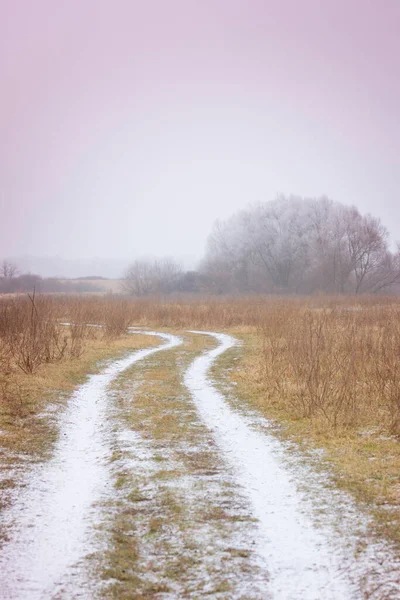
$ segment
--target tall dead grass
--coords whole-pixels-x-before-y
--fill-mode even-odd
[[[0,300],[0,373],[6,374],[16,368],[28,374],[36,372],[42,364],[77,358],[84,354],[86,342],[92,337],[101,336],[111,340],[123,334],[129,325],[168,327],[178,329],[250,329],[258,333],[259,345],[257,365],[257,375],[263,383],[263,402],[282,406],[293,415],[319,422],[333,431],[343,428],[353,428],[373,423],[393,434],[400,435],[400,301],[394,298],[359,297],[355,298],[336,297],[287,298],[267,297],[233,298],[199,297],[133,300],[114,296],[29,296]],[[92,324],[101,324],[103,328],[87,327]]]
[[[70,326],[70,332],[57,319],[57,306],[51,298],[40,296],[36,297],[35,294],[0,302],[0,363],[3,371],[11,371],[16,368],[27,374],[35,374],[43,364],[60,362],[64,359],[79,356],[83,350],[83,343],[87,335],[86,328]]]
[[[249,328],[258,332],[260,342],[258,358],[258,376],[262,379],[266,403],[278,403],[295,416],[312,420],[333,431],[374,425],[395,435],[400,435],[400,301],[393,297],[382,298],[372,297],[353,298],[320,296],[308,298],[244,297],[228,298],[205,297],[129,300],[104,298],[65,299],[65,308],[72,315],[77,306],[88,322],[95,320],[106,325],[105,335],[116,335],[129,325],[144,325],[161,327],[210,329]]]
[[[335,431],[341,428],[356,428],[373,424],[395,435],[400,435],[400,305],[396,303],[381,303],[374,305],[367,302],[357,306],[320,307],[298,306],[276,307],[258,327],[263,343],[259,371],[265,391],[265,402],[279,405],[296,416],[316,421]]]

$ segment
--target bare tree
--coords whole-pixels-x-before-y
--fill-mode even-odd
[[[349,258],[354,276],[355,281],[354,290],[356,294],[362,291],[369,291],[369,281],[375,272],[379,272],[388,252],[387,243],[387,239],[388,235],[386,230],[382,225],[379,220],[369,215],[362,217],[355,208],[350,214],[347,224],[347,239]]]
[[[400,247],[395,254],[388,251],[386,251],[381,254],[380,259],[368,273],[363,282],[363,287],[358,291],[367,291],[373,293],[377,293],[389,290],[400,283]]]
[[[17,266],[13,263],[5,259],[1,262],[0,269],[0,278],[9,280],[12,279],[18,275],[18,270]]]
[[[124,280],[123,287],[124,291],[131,295],[141,297],[150,295],[165,294],[174,291],[176,283],[183,272],[180,264],[171,259],[153,260],[139,259],[134,261],[128,269]]]
[[[347,250],[345,221],[347,213],[350,209],[325,197],[316,200],[311,203],[312,234],[310,239],[312,263],[310,278],[310,291],[317,290],[332,293],[344,293],[348,281],[353,267],[349,258]]]
[[[299,290],[309,267],[310,259],[309,245],[311,234],[311,223],[307,203],[296,197],[287,198],[280,196],[276,201],[263,204],[253,208],[253,224],[250,236],[254,260],[264,269],[267,277],[271,282],[275,290],[294,292]]]
[[[201,272],[207,275],[212,290],[218,293],[247,291],[254,289],[252,251],[249,238],[251,212],[247,211],[241,211],[226,221],[216,221],[212,232],[208,239],[206,256],[201,266]]]

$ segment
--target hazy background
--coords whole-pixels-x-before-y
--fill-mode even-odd
[[[215,218],[224,218],[249,202],[273,199],[277,192],[317,196],[323,194],[381,217],[394,239],[400,239],[400,36],[400,2],[396,0],[146,0],[68,0],[1,0],[0,29],[1,64],[0,125],[0,257],[49,257],[44,261],[30,260],[30,268],[45,275],[84,275],[93,268],[100,274],[117,276],[131,259],[144,255],[169,255],[182,259],[189,268],[203,255],[205,241]]]

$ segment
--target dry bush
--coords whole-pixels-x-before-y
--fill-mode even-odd
[[[23,386],[21,380],[22,374],[30,376],[38,372],[43,365],[79,358],[83,355],[88,341],[105,335],[109,338],[115,338],[126,330],[128,319],[126,307],[114,302],[86,300],[78,297],[54,296],[32,295],[0,298],[0,402],[2,411],[17,416],[23,416],[28,408],[29,392],[28,379]],[[105,328],[89,327],[93,322],[103,324]]]
[[[0,334],[0,373],[4,373],[10,371],[11,355],[9,346],[6,340]],[[1,317],[0,320],[1,323]]]
[[[86,327],[89,322],[102,322],[106,310],[104,305],[94,304],[90,302],[81,301],[76,297],[60,297],[37,295],[31,295],[0,299],[0,374],[16,368],[26,374],[33,374],[45,363],[55,363],[67,359],[79,358],[83,354],[87,340],[96,338],[96,332],[94,328]]]
[[[0,312],[0,335],[3,346],[7,347],[8,353],[11,357],[14,364],[25,373],[33,373],[44,363],[56,362],[63,359],[67,349],[67,339],[61,327],[54,321],[50,303],[44,298],[37,299],[34,295],[30,295],[26,298],[14,300],[2,304]]]
[[[112,301],[108,301],[105,307],[103,322],[104,324],[104,336],[109,339],[117,338],[125,333],[130,323],[131,319],[128,308],[128,302],[124,300],[114,300]]]
[[[69,355],[71,359],[79,358],[83,355],[86,340],[90,337],[90,331],[88,327],[84,325],[77,323],[69,323],[69,336],[70,340],[69,349]]]
[[[287,341],[287,356],[293,378],[292,393],[288,398],[295,409],[300,409],[302,416],[310,418],[321,414],[335,430],[339,424],[349,425],[357,420],[357,365],[356,352],[354,347],[355,335],[354,324],[350,323],[347,328],[341,327],[332,316],[332,312],[326,311],[316,312],[308,310],[304,313],[299,321],[294,322],[294,328]]]
[[[71,297],[65,296],[61,298],[53,299],[54,307],[54,318],[63,323],[63,326],[68,328],[68,337],[69,341],[68,352],[69,358],[74,359],[79,358],[83,355],[87,342],[97,338],[97,328],[87,326],[97,322],[91,319],[91,313],[88,309],[87,303],[79,301],[78,297]]]
[[[400,315],[398,311],[391,310],[388,315],[388,319],[386,323],[381,326],[375,335],[376,341],[376,350],[374,353],[374,357],[372,369],[371,386],[379,402],[383,404],[388,414],[390,431],[395,434],[400,436]]]
[[[1,412],[12,415],[15,417],[23,418],[28,414],[29,410],[28,406],[29,404],[29,390],[25,389],[18,380],[14,379],[12,372],[10,371],[0,374],[0,404]]]
[[[260,376],[267,391],[266,402],[279,404],[295,416],[317,421],[334,430],[373,424],[394,434],[400,434],[400,308],[398,304],[380,303],[374,306],[368,301],[361,306],[350,306],[336,305],[334,309],[306,306],[276,307],[259,327],[263,342],[263,357],[260,368]]]

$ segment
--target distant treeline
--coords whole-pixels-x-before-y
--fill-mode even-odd
[[[42,278],[41,276],[33,274],[25,274],[17,275],[16,273],[9,276],[0,275],[0,294],[21,293],[28,293],[35,289],[39,293],[77,293],[100,292],[105,290],[89,281],[68,281],[55,278]]]

